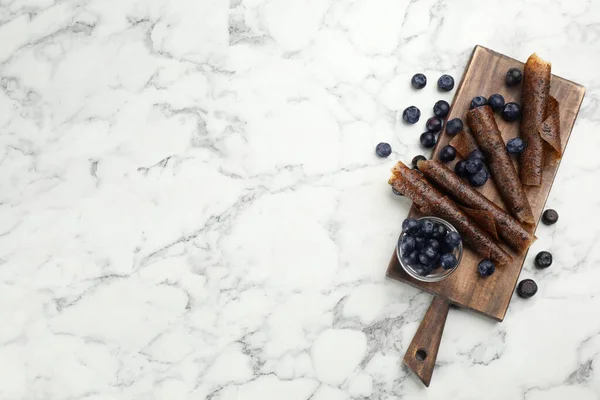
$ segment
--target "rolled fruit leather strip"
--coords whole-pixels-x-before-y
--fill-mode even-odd
[[[542,138],[538,130],[547,117],[547,113],[551,75],[551,64],[543,60],[534,53],[528,59],[525,65],[521,103],[523,110],[520,128],[520,136],[526,143],[526,147],[520,157],[520,178],[523,185],[534,186],[541,186],[544,157],[544,148]]]
[[[471,186],[465,182],[445,165],[436,160],[421,160],[418,164],[418,168],[430,182],[453,198],[459,204],[463,206],[463,211],[494,236],[494,232],[512,248],[520,254],[524,253],[536,239],[534,235],[528,231],[515,219],[508,213]]]
[[[452,139],[449,143],[459,154],[463,159],[466,159],[470,153],[474,150],[478,148],[475,140],[472,135],[463,130]]]
[[[473,135],[485,157],[488,163],[497,188],[500,193],[509,212],[517,218],[520,222],[530,224],[535,223],[531,208],[513,163],[506,149],[506,146],[498,128],[495,119],[492,109],[488,105],[475,108],[471,110],[467,113],[467,122],[471,130]]]
[[[450,199],[431,186],[419,172],[409,168],[399,161],[392,170],[392,175],[388,181],[396,190],[412,200],[414,204],[422,213],[439,217],[448,221],[458,230],[464,241],[468,245],[477,253],[484,258],[489,258],[499,265],[505,265],[512,262],[512,257],[507,253],[494,241],[492,237],[475,223]]]

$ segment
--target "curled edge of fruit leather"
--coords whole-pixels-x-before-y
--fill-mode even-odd
[[[474,150],[478,149],[477,143],[471,134],[463,130],[453,138],[449,143],[459,154],[463,159],[466,159],[470,153]]]
[[[552,96],[550,96],[546,109],[546,113],[547,117],[538,128],[538,132],[541,138],[549,145],[550,151],[548,161],[553,164],[557,162],[562,157],[562,147],[560,133],[560,111],[559,102]]]

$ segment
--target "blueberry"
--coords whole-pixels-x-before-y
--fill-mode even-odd
[[[421,73],[414,74],[411,80],[411,85],[416,89],[421,89],[425,87],[427,82],[427,79],[425,75]]]
[[[443,269],[448,270],[454,268],[458,263],[457,259],[455,255],[450,253],[445,253],[447,254],[443,254],[440,258],[440,265]]]
[[[421,115],[420,111],[417,107],[413,106],[408,106],[403,112],[402,117],[405,122],[410,124],[414,124],[419,121],[420,115]]]
[[[449,91],[453,89],[454,87],[454,80],[452,76],[446,74],[441,76],[440,77],[437,82],[438,86],[439,89],[443,91]]]
[[[434,116],[435,117],[430,117],[426,122],[426,129],[428,132],[432,132],[436,133],[441,131],[443,124],[443,122],[441,118]]]
[[[419,275],[422,276],[426,276],[430,274],[433,270],[433,269],[432,265],[426,265],[420,264],[419,266],[415,268],[415,272]]]
[[[468,156],[467,158],[470,159],[478,159],[482,161],[482,163],[485,159],[483,154],[481,150],[480,149],[476,149],[472,151],[471,151]]]
[[[430,239],[427,243],[427,246],[432,248],[437,251],[441,250],[440,249],[440,244],[438,240],[434,239]]]
[[[477,172],[468,176],[469,183],[473,186],[475,187],[479,187],[484,185],[487,181],[489,177],[489,174],[485,168],[482,168]]]
[[[378,157],[384,158],[388,157],[391,153],[392,151],[391,147],[388,143],[382,142],[376,146],[376,153]]]
[[[508,152],[512,154],[518,154],[524,151],[525,147],[525,143],[521,138],[517,137],[513,138],[508,141],[506,147]]]
[[[508,102],[510,103],[506,103],[503,109],[501,114],[503,119],[508,122],[515,121],[519,119],[521,115],[521,108],[518,103],[512,102]]]
[[[453,161],[456,157],[456,150],[450,145],[445,145],[441,150],[439,154],[439,157],[442,162],[448,162]]]
[[[495,265],[492,261],[488,259],[483,259],[478,265],[478,270],[481,276],[484,277],[490,276],[494,273],[495,269]]]
[[[434,114],[438,117],[443,118],[447,116],[449,112],[450,106],[448,102],[444,100],[440,100],[435,103],[433,110]]]
[[[509,86],[515,86],[519,84],[522,80],[522,74],[520,70],[516,68],[511,68],[507,71],[506,78],[506,85]]]
[[[474,174],[478,172],[483,169],[483,161],[478,158],[470,158],[466,161],[466,165],[465,167],[466,171],[470,174]]]
[[[403,259],[407,264],[412,265],[413,265],[419,262],[419,252],[416,250],[413,251],[408,254],[404,255],[403,254]]]
[[[433,234],[432,232],[432,237],[435,239],[440,240],[444,239],[447,233],[447,228],[442,224],[437,223],[439,224],[435,224]]]
[[[459,246],[459,245],[461,241],[461,237],[459,233],[454,231],[452,232],[448,232],[444,240],[447,245],[452,249],[454,249]]]
[[[419,223],[416,219],[412,218],[408,218],[403,221],[402,225],[402,229],[406,234],[411,235],[417,233],[419,229]]]
[[[422,146],[426,148],[430,148],[434,147],[437,141],[436,137],[435,137],[434,133],[430,132],[426,132],[420,135],[420,142]]]
[[[428,259],[433,260],[437,260],[439,257],[439,252],[435,248],[431,246],[427,246],[423,250],[422,249],[420,254],[426,256]]]
[[[457,134],[463,130],[463,123],[461,119],[459,118],[455,118],[447,122],[446,127],[446,131],[448,134],[452,136]]]
[[[418,162],[421,160],[427,160],[427,158],[425,156],[421,155],[416,155],[412,160],[412,164],[413,168],[418,170]]]
[[[429,238],[432,234],[434,230],[434,225],[432,221],[425,219],[417,221],[419,222],[419,232],[421,236]]]
[[[542,269],[547,268],[552,265],[553,259],[552,254],[549,252],[545,251],[541,251],[536,255],[535,259],[535,263],[537,267]]]
[[[549,209],[545,211],[544,212],[542,216],[542,222],[546,225],[551,225],[556,223],[559,217],[557,212],[553,209]]]
[[[467,173],[466,168],[466,163],[468,163],[464,160],[459,160],[455,165],[454,169],[456,174],[460,177],[466,177]]]
[[[504,107],[505,103],[504,97],[502,95],[498,94],[493,94],[489,97],[488,101],[488,105],[489,104],[493,111],[499,111]]]
[[[408,254],[413,251],[415,250],[415,238],[411,236],[407,235],[403,236],[401,240],[400,245],[401,254]]]
[[[427,242],[427,240],[425,237],[421,236],[417,236],[416,238],[415,236],[415,249],[418,250],[422,250],[425,246]]]
[[[392,191],[395,195],[399,196],[403,196],[402,193],[401,193],[398,191],[393,187],[392,186]]]
[[[478,107],[483,106],[488,104],[488,100],[485,97],[481,96],[477,96],[473,98],[470,104],[470,109],[473,109]]]
[[[525,298],[529,298],[533,296],[537,293],[538,288],[536,283],[533,280],[529,279],[524,279],[518,284],[517,289],[517,293],[520,297]]]

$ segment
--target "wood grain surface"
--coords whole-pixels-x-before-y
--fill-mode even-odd
[[[504,317],[521,271],[526,254],[518,256],[505,245],[502,246],[514,257],[514,263],[497,269],[493,276],[481,279],[477,271],[477,265],[481,259],[467,247],[464,252],[462,262],[456,271],[446,280],[435,283],[425,283],[413,279],[401,269],[394,251],[387,272],[388,276],[439,296],[451,303],[471,309],[501,321]],[[514,101],[521,104],[521,85],[509,89],[504,82],[506,72],[509,68],[517,67],[523,70],[523,63],[481,46],[476,46],[460,84],[457,89],[447,120],[461,117],[468,132],[465,116],[472,98],[478,95],[488,97],[492,94],[499,93],[504,96],[506,102]],[[584,87],[553,74],[550,93],[560,102],[561,139],[564,152],[585,93]],[[560,163],[558,163],[553,165],[545,164],[542,185],[538,187],[526,187],[526,192],[537,224],[539,220]],[[497,114],[497,123],[505,141],[519,135],[519,122],[506,122]],[[502,201],[492,179],[479,189],[487,197],[504,208]],[[438,153],[452,138],[443,131],[432,154],[432,158],[437,158]],[[418,212],[413,208],[408,215],[419,216]],[[455,161],[448,166],[453,167]]]

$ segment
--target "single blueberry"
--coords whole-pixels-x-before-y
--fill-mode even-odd
[[[450,253],[445,253],[447,254],[442,254],[440,258],[440,265],[443,269],[448,270],[454,268],[458,263],[457,259],[455,255]]]
[[[494,273],[495,269],[495,265],[492,261],[488,259],[483,259],[478,265],[478,270],[481,276],[484,277],[490,276]]]
[[[439,154],[439,157],[442,162],[448,162],[453,161],[456,157],[456,152],[455,148],[450,145],[445,145],[441,150]]]
[[[384,158],[388,157],[391,153],[392,151],[391,147],[388,143],[382,142],[376,146],[376,153],[378,157]]]
[[[402,117],[405,122],[411,124],[415,124],[419,119],[421,114],[420,111],[417,107],[413,106],[408,106],[403,112]]]
[[[415,250],[415,238],[411,236],[406,236],[405,234],[402,239],[400,245],[401,254],[408,254]]]
[[[488,104],[488,100],[485,97],[481,96],[475,96],[471,101],[470,105],[470,109],[473,109],[478,107],[483,106]]]
[[[427,82],[427,79],[425,75],[421,73],[414,74],[411,80],[411,85],[416,89],[421,89],[425,87]]]
[[[435,146],[437,140],[434,133],[430,132],[424,132],[420,137],[420,143],[423,147],[427,148],[431,148]]]
[[[508,102],[510,103],[506,103],[503,109],[501,114],[503,119],[508,122],[515,121],[519,119],[521,115],[521,110],[520,105],[514,102]]]
[[[418,162],[422,160],[424,161],[428,159],[425,156],[421,155],[416,155],[412,160],[412,164],[413,168],[418,170]]]
[[[392,191],[395,195],[399,196],[403,196],[402,193],[401,193],[398,191],[393,187],[392,186]]]
[[[450,135],[452,136],[457,134],[461,131],[463,130],[463,123],[461,119],[459,118],[455,118],[447,122],[446,127],[446,132]]]
[[[482,168],[477,172],[468,176],[469,183],[473,186],[475,187],[479,187],[484,185],[487,181],[489,177],[489,174],[485,168]]]
[[[549,209],[545,211],[544,212],[542,216],[542,222],[546,225],[551,225],[556,223],[559,217],[557,212],[553,209]]]
[[[426,122],[426,129],[428,132],[432,132],[436,133],[441,131],[443,124],[443,122],[441,118],[434,116],[435,117],[430,117]]]
[[[509,86],[515,86],[519,84],[522,80],[522,75],[521,71],[517,68],[511,68],[507,71],[506,78],[506,85]]]
[[[482,163],[485,159],[483,154],[481,150],[480,149],[476,149],[472,151],[471,151],[468,156],[467,158],[470,159],[478,159],[482,161]]]
[[[434,225],[432,221],[425,219],[417,221],[419,222],[419,231],[423,237],[430,238],[434,230]]]
[[[405,255],[403,255],[403,259],[407,264],[412,265],[419,262],[419,252],[416,250],[413,251]]]
[[[439,251],[440,248],[440,244],[438,240],[434,239],[431,239],[427,242],[427,246],[432,248],[437,251]],[[435,233],[435,230],[434,231]]]
[[[437,223],[436,225],[435,223],[434,230],[432,236],[434,239],[441,240],[446,236],[447,232],[447,228],[442,224]]]
[[[448,232],[444,240],[447,245],[452,249],[458,247],[461,241],[461,237],[459,233],[457,232],[451,231],[453,232]]]
[[[432,260],[437,260],[439,257],[439,252],[434,248],[430,246],[428,246],[421,250],[420,255],[424,255],[427,259]],[[421,261],[421,256],[420,259]]]
[[[436,116],[442,118],[446,117],[448,115],[450,108],[450,106],[448,102],[444,100],[440,100],[435,103],[435,104],[433,108],[433,111]]]
[[[459,160],[455,165],[454,170],[455,172],[458,176],[463,178],[467,176],[468,172],[466,170],[466,161],[464,160]]]
[[[541,251],[536,255],[535,259],[535,263],[538,268],[543,268],[541,269],[547,268],[552,265],[553,259],[552,254],[549,252],[545,251]]]
[[[524,151],[525,147],[525,143],[521,138],[517,137],[510,139],[507,143],[506,147],[508,152],[512,154],[518,154]]]
[[[402,225],[402,229],[406,234],[411,235],[417,233],[419,229],[419,223],[416,219],[412,218],[408,218],[403,221]]]
[[[434,262],[433,258],[430,258],[423,253],[423,251],[421,251],[421,253],[419,255],[419,262],[424,265],[432,265]]]
[[[419,266],[415,268],[415,272],[419,275],[422,276],[426,276],[430,274],[433,270],[433,268],[431,265],[427,265],[421,264]]]
[[[484,165],[482,160],[478,158],[470,158],[466,161],[466,165],[465,167],[466,171],[470,174],[474,174],[482,170]]]
[[[440,77],[437,82],[439,89],[443,91],[449,91],[453,89],[454,87],[454,80],[452,76],[444,74],[444,75],[440,76]]]
[[[488,105],[489,104],[493,111],[499,111],[504,107],[505,103],[504,97],[502,95],[498,94],[493,94],[489,97],[488,101]]]
[[[520,297],[525,298],[529,298],[533,296],[537,293],[538,288],[536,282],[530,279],[524,279],[518,284],[517,289],[517,293]]]

